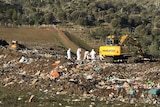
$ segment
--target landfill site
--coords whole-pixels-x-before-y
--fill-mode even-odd
[[[119,106],[128,107],[128,106],[135,107],[142,107],[142,105],[145,107],[156,107],[160,106],[160,62],[158,61],[153,62],[133,63],[108,63],[104,61],[98,59],[93,61],[91,60],[76,61],[76,55],[72,53],[72,59],[67,59],[67,49],[63,48],[63,47],[45,43],[46,44],[29,43],[31,44],[24,43],[20,49],[16,50],[12,50],[6,47],[5,43],[8,41],[3,40],[3,43],[1,40],[0,55],[0,87],[6,90],[10,90],[20,92],[21,94],[10,96],[12,94],[1,90],[0,93],[5,93],[0,98],[0,106],[4,106],[8,104],[13,107],[32,106],[45,106],[68,107],[78,106],[82,107],[86,106],[87,107],[115,107]],[[36,94],[35,92],[40,93],[42,94]]]

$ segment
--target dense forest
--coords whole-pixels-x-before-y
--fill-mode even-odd
[[[96,39],[99,38],[104,38],[108,35],[114,34],[115,35],[131,34],[141,38],[141,43],[145,50],[149,53],[156,56],[160,55],[160,0],[0,0],[0,26],[17,25],[35,25],[52,24],[69,25],[67,24],[74,25],[80,25],[86,27],[96,27],[95,31],[89,34],[92,37]]]

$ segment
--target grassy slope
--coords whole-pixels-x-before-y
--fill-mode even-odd
[[[23,42],[27,42],[25,41],[30,42],[51,42],[56,43],[56,39],[55,38],[57,35],[57,33],[53,33],[53,31],[49,30],[45,28],[46,29],[42,28],[2,28],[1,26],[0,31],[0,38],[2,38],[8,41],[15,40],[21,41]]]
[[[57,28],[58,35],[59,35],[57,40],[61,40],[59,41],[61,44],[62,45],[66,48],[71,48],[71,51],[75,53],[78,48],[83,46],[79,46],[81,45],[75,43],[74,40],[69,39],[64,32],[58,29]],[[84,50],[83,49],[83,51],[84,51]]]
[[[87,44],[86,41],[81,40],[78,38],[67,32],[65,32],[65,33],[68,38],[79,46],[82,46],[80,47],[86,50],[91,50],[93,48]]]
[[[16,40],[20,42],[37,42],[42,43],[40,42],[47,43],[45,42],[50,43],[54,43],[52,44],[60,45],[66,48],[71,48],[74,53],[75,53],[77,48],[79,47],[83,47],[81,48],[85,47],[80,45],[82,44],[79,43],[83,41],[75,42],[74,42],[76,38],[76,41],[80,39],[77,39],[74,35],[74,39],[70,40],[72,39],[68,38],[64,32],[58,29],[50,28],[52,27],[46,28],[8,28],[0,27],[0,38],[4,39],[9,42],[12,40]]]

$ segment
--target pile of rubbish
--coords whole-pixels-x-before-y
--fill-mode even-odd
[[[0,48],[0,85],[3,87],[12,88],[16,88],[22,90],[33,90],[42,91],[46,93],[58,94],[63,95],[74,95],[83,97],[88,98],[93,98],[98,99],[101,101],[111,102],[118,101],[126,103],[139,103],[160,104],[160,62],[136,63],[132,64],[120,63],[108,63],[97,60],[92,61],[90,60],[81,61],[66,59],[67,50],[62,47],[54,46],[47,46],[47,49],[44,45],[40,47],[31,47],[27,49],[19,50],[15,51],[4,48]]]
[[[7,44],[7,41],[3,39],[0,39],[0,46],[3,47],[10,45],[9,44],[8,42]]]

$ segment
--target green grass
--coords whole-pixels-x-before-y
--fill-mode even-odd
[[[92,47],[85,43],[86,42],[79,39],[79,38],[67,32],[65,32],[66,35],[69,39],[82,48],[86,50],[91,50],[92,48]]]
[[[88,107],[94,105],[92,106],[101,107],[121,107],[119,106],[126,107],[135,107],[135,104],[138,106],[136,107],[153,107],[153,106],[157,107],[159,106],[158,104],[154,105],[148,104],[142,104],[138,103],[132,104],[125,103],[119,102],[110,102],[107,105],[105,101],[100,101],[96,99],[94,100],[96,101],[89,99],[91,98],[82,98],[77,96],[63,95],[58,95],[50,93],[45,93],[40,91],[34,90],[25,90],[15,89],[11,89],[4,87],[0,87],[0,107],[63,107],[67,106],[74,107]],[[34,96],[31,101],[32,102],[28,102],[30,98],[31,95],[35,95]],[[77,99],[80,101],[75,101],[73,100]]]

